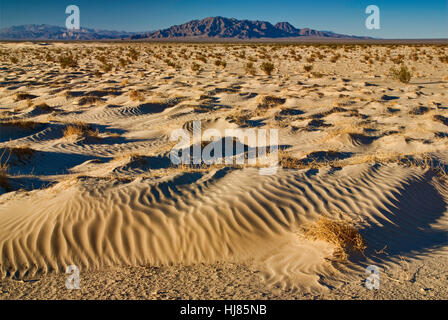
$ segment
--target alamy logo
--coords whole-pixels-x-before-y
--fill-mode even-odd
[[[78,6],[74,5],[70,5],[66,7],[66,11],[65,12],[66,14],[70,14],[66,19],[66,28],[69,30],[79,30],[80,28],[80,11]]]
[[[366,8],[365,12],[366,14],[370,14],[367,18],[365,22],[365,24],[366,28],[370,30],[375,29],[380,29],[380,10],[378,6],[374,5],[370,5]]]
[[[370,265],[366,268],[365,272],[370,275],[366,278],[365,283],[365,285],[367,289],[371,290],[375,289],[378,290],[380,286],[380,275],[379,268],[374,265]]]
[[[80,272],[78,267],[74,265],[70,265],[66,267],[66,274],[70,274],[67,278],[65,284],[66,288],[70,290],[76,289],[80,289]]]
[[[271,175],[276,173],[278,168],[278,129],[225,129],[224,137],[219,129],[206,129],[202,134],[201,121],[193,121],[193,125],[192,136],[187,129],[177,129],[172,132],[170,140],[179,142],[172,149],[170,153],[171,162],[175,165],[212,165],[216,164],[237,165],[260,165],[259,173],[262,175]]]

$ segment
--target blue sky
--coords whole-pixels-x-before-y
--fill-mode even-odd
[[[213,16],[233,17],[239,19],[264,20],[274,23],[286,20],[298,28],[307,27],[320,30],[330,30],[338,33],[370,36],[385,38],[448,38],[448,0],[429,0],[425,1],[403,0],[392,1],[380,0],[323,0],[319,1],[283,0],[168,0],[159,1],[129,0],[69,0],[0,0],[0,27],[25,24],[47,24],[64,26],[66,17],[65,10],[66,6],[74,4],[79,6],[81,15],[81,27],[115,30],[138,31],[146,31],[169,27],[175,24],[181,24],[190,20]],[[381,11],[381,30],[366,30],[365,25],[365,8],[371,4],[377,5]]]

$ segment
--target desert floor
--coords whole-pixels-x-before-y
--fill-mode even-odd
[[[152,43],[0,43],[0,299],[426,299],[447,299],[448,269],[448,100],[448,46],[364,45],[185,44]],[[177,128],[193,133],[193,121],[200,121],[202,130],[213,129],[223,135],[226,129],[277,129],[279,134],[279,169],[263,175],[264,164],[174,165],[168,156],[177,142],[169,138]],[[65,286],[67,265],[77,265],[80,270],[80,290],[68,290]],[[365,286],[369,264],[378,267],[380,289],[370,290]],[[391,76],[391,67],[399,69],[404,64],[412,74],[409,84]],[[273,63],[274,69],[270,75],[262,71],[262,63]],[[246,151],[256,146],[250,140],[239,141]]]

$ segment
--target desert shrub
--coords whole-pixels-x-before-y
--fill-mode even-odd
[[[177,68],[178,67],[175,62],[171,61],[173,60],[165,59],[164,62],[169,66],[173,68]]]
[[[66,55],[68,56],[63,56],[59,57],[59,62],[61,67],[65,69],[66,68],[74,68],[78,66],[78,64],[74,57],[71,55]]]
[[[207,63],[207,59],[205,57],[201,55],[197,55],[196,58],[198,60],[204,62],[202,63]]]
[[[263,62],[261,65],[261,70],[267,75],[271,75],[273,70],[275,69],[273,68],[275,68],[273,64],[269,62]]]
[[[123,58],[119,58],[119,64],[121,68],[125,68],[127,66],[128,62],[127,60]]]
[[[139,54],[135,48],[130,48],[128,53],[128,57],[134,61],[138,60],[139,56]]]
[[[394,79],[399,81],[403,83],[409,83],[411,79],[412,75],[408,68],[403,64],[404,65],[401,65],[400,69],[397,69],[393,67],[390,70],[390,76]]]
[[[102,55],[98,56],[96,56],[96,59],[103,64],[106,64],[107,63],[107,59],[106,56]]]
[[[246,73],[250,74],[251,75],[255,75],[256,73],[255,67],[254,66],[252,62],[248,62],[245,66],[245,69]]]
[[[444,55],[446,56],[439,56],[439,60],[443,63],[448,63],[448,55]]]
[[[111,71],[113,67],[112,64],[108,63],[103,63],[100,67],[101,70],[106,73]]]
[[[219,67],[219,66],[223,66],[221,67],[225,68],[227,64],[226,62],[219,59],[217,60],[216,60],[214,64]]]
[[[199,72],[201,69],[200,65],[194,62],[191,64],[191,70],[197,72]]]
[[[304,66],[303,67],[303,68],[305,72],[309,72],[313,69],[313,65],[306,65]]]
[[[54,59],[52,55],[48,53],[47,53],[45,57],[45,60],[48,62],[54,62]]]
[[[340,54],[338,54],[334,55],[332,58],[331,56],[330,62],[335,63],[338,61],[341,56]]]

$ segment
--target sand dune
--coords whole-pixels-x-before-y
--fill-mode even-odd
[[[392,63],[380,63],[375,67],[358,61],[365,52],[387,56],[387,50],[412,51],[414,47],[354,47],[336,63],[325,60],[315,65],[316,73],[302,72],[305,62],[287,58],[278,61],[274,75],[246,74],[239,50],[255,56],[263,46],[227,45],[199,47],[226,58],[228,64],[225,68],[202,62],[200,71],[190,70],[188,60],[176,71],[154,55],[168,52],[165,44],[138,44],[142,57],[126,66],[95,76],[93,66],[99,62],[81,54],[86,50],[106,52],[111,60],[116,58],[112,50],[127,52],[127,45],[93,44],[52,44],[49,49],[30,44],[2,44],[0,50],[29,59],[40,50],[72,50],[79,55],[78,69],[61,70],[58,64],[39,60],[34,65],[2,63],[0,95],[0,152],[7,167],[5,184],[0,184],[0,272],[4,284],[11,279],[50,279],[48,274],[62,274],[68,265],[77,265],[83,274],[111,268],[163,267],[181,270],[203,264],[212,268],[222,263],[253,268],[258,278],[274,298],[308,293],[334,295],[348,283],[358,283],[363,297],[370,297],[362,282],[368,264],[378,265],[391,282],[394,276],[388,271],[400,266],[401,261],[431,261],[438,255],[446,256],[448,241],[448,188],[445,170],[448,163],[446,78],[447,64],[422,60],[413,64],[415,76],[410,84],[403,85],[384,75]],[[226,129],[279,129],[280,167],[274,175],[261,175],[257,166],[175,166],[168,156],[175,142],[169,140],[173,130],[183,129],[193,134],[193,121],[200,121],[202,130],[214,129],[224,135]],[[303,228],[324,217],[356,226],[368,246],[364,253],[353,253],[348,261],[338,261],[333,255],[336,249],[333,243],[307,238]],[[304,56],[320,48],[284,46],[273,52],[287,56],[292,49]],[[198,52],[197,45],[175,44],[171,50],[179,54],[182,49]],[[444,47],[424,47],[429,52],[447,51]],[[444,263],[438,271],[447,273]],[[344,54],[344,46],[334,49]],[[237,278],[231,271],[226,276]]]

